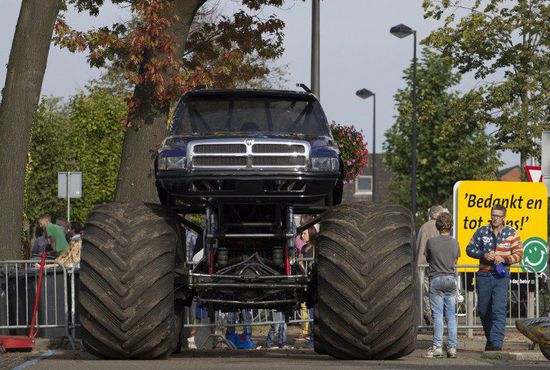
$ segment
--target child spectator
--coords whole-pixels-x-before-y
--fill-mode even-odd
[[[440,214],[436,220],[436,226],[441,236],[439,236],[428,239],[424,253],[427,261],[429,265],[428,270],[428,274],[430,281],[430,304],[433,316],[433,344],[431,348],[427,350],[423,357],[430,358],[438,358],[443,357],[443,327],[444,323],[443,316],[444,314],[447,321],[448,334],[447,357],[456,359],[457,331],[456,308],[456,292],[457,290],[455,265],[460,255],[460,250],[457,241],[450,236],[453,223],[451,215],[445,212]]]

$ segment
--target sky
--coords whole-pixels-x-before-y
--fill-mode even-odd
[[[391,35],[388,30],[396,24],[403,23],[416,30],[420,41],[439,25],[435,22],[423,19],[422,0],[321,0],[321,72],[320,99],[328,118],[342,124],[354,125],[364,131],[370,152],[372,149],[372,99],[362,100],[355,96],[357,89],[366,88],[376,93],[377,113],[376,152],[383,149],[384,133],[395,121],[396,112],[393,97],[397,90],[403,87],[402,72],[411,61],[413,53],[413,37],[400,39]],[[285,23],[285,54],[274,64],[287,66],[289,83],[287,87],[295,90],[295,84],[300,82],[310,85],[311,10],[311,0],[301,1],[288,0],[284,8],[275,12]],[[88,67],[84,54],[73,54],[52,45],[41,94],[68,97],[84,87],[87,81],[99,76],[100,70]],[[7,62],[20,6],[22,0],[0,0],[0,85],[4,85]],[[67,17],[70,24],[83,31],[91,26],[107,24],[129,18],[126,10],[107,3],[97,19],[70,11]],[[519,157],[511,153],[503,153],[506,166],[519,164]],[[472,78],[464,78],[458,89],[467,91],[477,83]],[[239,5],[236,0],[217,0],[228,11]]]

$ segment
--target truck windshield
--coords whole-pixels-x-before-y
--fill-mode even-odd
[[[319,136],[330,136],[327,121],[319,103],[315,100],[301,100],[294,98],[263,96],[246,97],[238,96],[202,96],[190,98],[180,104],[176,112],[171,125],[171,135],[204,134],[226,132],[236,133],[245,132],[301,134]]]

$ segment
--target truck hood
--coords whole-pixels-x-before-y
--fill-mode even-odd
[[[299,134],[277,133],[253,132],[233,132],[229,133],[225,132],[223,133],[202,134],[192,135],[184,135],[170,136],[165,139],[159,151],[168,150],[177,150],[186,149],[187,143],[194,140],[204,140],[222,138],[261,138],[282,139],[303,140],[309,142],[312,148],[316,147],[337,146],[332,138],[324,136],[320,137],[312,135]]]

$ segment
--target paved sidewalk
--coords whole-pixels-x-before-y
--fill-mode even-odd
[[[458,350],[477,352],[481,352],[481,359],[516,361],[548,361],[540,351],[537,344],[532,351],[530,348],[532,342],[521,334],[514,330],[506,334],[506,338],[503,345],[503,351],[497,351],[485,352],[484,349],[486,342],[484,335],[476,335],[472,337],[459,336],[457,346]],[[431,346],[432,337],[431,334],[419,334],[417,337],[416,349],[426,349]]]
[[[416,346],[417,350],[412,354],[396,362],[389,362],[390,368],[399,367],[410,367],[414,368],[421,364],[420,368],[444,363],[452,368],[459,368],[463,365],[470,365],[474,368],[511,361],[518,365],[536,364],[545,365],[549,363],[544,357],[537,346],[533,350],[529,350],[530,341],[514,330],[507,333],[503,352],[483,352],[486,338],[482,335],[476,335],[470,338],[459,336],[458,346],[460,361],[443,362],[445,360],[425,360],[420,357],[431,344],[432,335],[428,333],[418,334]],[[316,355],[312,349],[303,349],[295,347],[293,349],[270,352],[258,351],[185,351],[183,355],[174,355],[169,362],[158,361],[161,368],[170,368],[178,358],[189,360],[194,357],[210,357],[210,355],[232,359],[237,358],[246,362],[252,361],[258,357],[271,360],[280,356],[294,358],[307,369],[310,361],[326,364],[330,367],[338,363],[337,367],[348,368],[355,368],[356,362],[346,362],[340,363],[330,357]],[[92,356],[82,351],[58,351],[47,361],[39,358],[48,350],[48,340],[41,339],[34,353],[14,353],[0,354],[0,369],[10,369],[32,359],[41,360],[33,367],[46,368],[57,368],[57,364],[75,364],[71,361],[91,360],[84,368],[92,368],[103,367],[108,362],[99,362]],[[204,358],[195,365],[200,367],[204,363],[207,369],[213,365],[212,360]],[[371,365],[380,366],[383,362],[357,362]],[[131,368],[129,362],[121,362],[123,368]],[[140,368],[142,363],[138,362],[132,363],[137,365],[135,370]],[[255,338],[261,345],[262,335]],[[307,358],[308,362],[300,363],[300,361]]]

